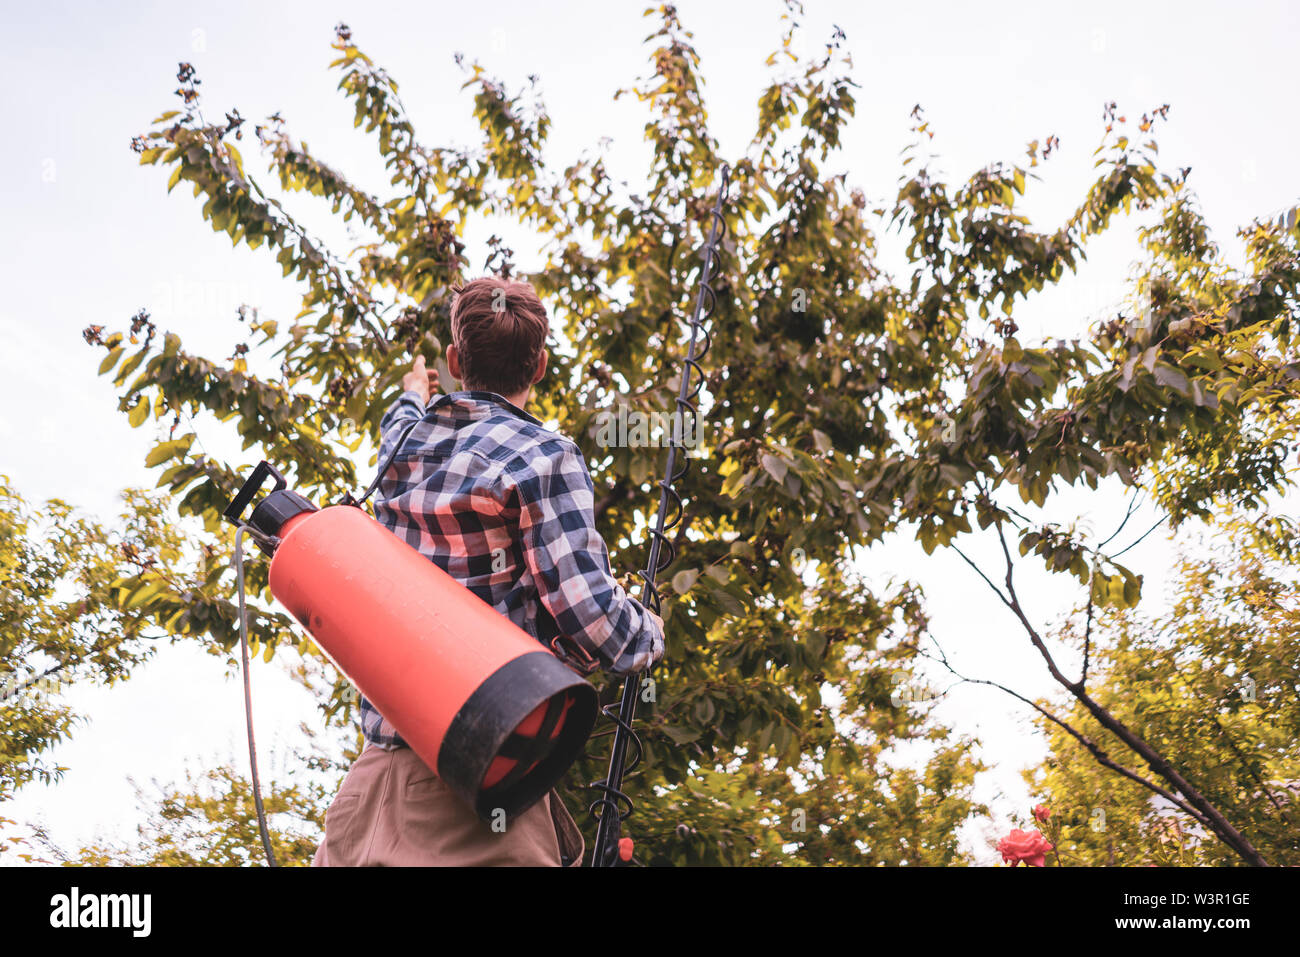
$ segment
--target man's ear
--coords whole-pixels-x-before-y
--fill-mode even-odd
[[[452,377],[458,381],[463,381],[459,360],[459,356],[455,344],[448,344],[446,351],[446,357],[449,371]]]
[[[531,384],[537,384],[544,376],[547,368],[548,354],[547,350],[543,349],[540,354],[535,374]]]

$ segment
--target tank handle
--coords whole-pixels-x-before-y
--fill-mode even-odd
[[[223,517],[236,527],[245,525],[243,513],[268,477],[274,477],[276,481],[275,491],[284,490],[287,486],[287,481],[270,463],[264,460],[259,464],[234,498],[223,512]]]

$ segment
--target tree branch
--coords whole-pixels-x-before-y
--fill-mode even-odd
[[[1003,599],[1018,619],[1030,640],[1043,658],[1053,678],[1068,691],[1089,711],[1102,727],[1118,737],[1127,747],[1143,759],[1154,772],[1164,779],[1206,818],[1208,827],[1228,846],[1253,866],[1269,866],[1267,862],[1259,852],[1200,791],[1182,776],[1169,760],[1133,732],[1107,709],[1087,694],[1081,683],[1068,680],[1063,674],[1042,639],[1024,612],[1015,589],[1013,577],[1014,564],[999,520],[994,525],[1005,559],[1007,596]],[[990,580],[980,572],[985,581]]]
[[[931,634],[930,639],[940,651],[940,657],[936,658],[913,646],[917,653],[931,660],[936,660],[963,683],[979,684],[994,687],[1026,704],[1048,720],[1058,725],[1080,743],[1099,763],[1164,798],[1182,810],[1207,829],[1213,830],[1213,825],[1206,817],[1177,795],[1133,770],[1116,762],[1095,742],[1065,721],[1023,695],[997,682],[987,679],[970,678],[957,671],[947,659],[935,638]]]

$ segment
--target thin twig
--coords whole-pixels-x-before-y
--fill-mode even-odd
[[[1125,515],[1116,529],[1108,538],[1098,544],[1096,548],[1098,551],[1119,535],[1125,527],[1135,512],[1140,501],[1142,492],[1139,490],[1130,501],[1127,507]]]
[[[940,657],[936,658],[915,646],[911,646],[919,655],[939,662],[962,682],[985,685],[997,688],[1032,708],[1046,719],[1058,725],[1080,743],[1102,765],[1129,779],[1171,802],[1207,829],[1215,830],[1206,817],[1174,793],[1113,760],[1102,748],[1067,722],[1021,694],[995,681],[968,677],[954,669],[934,637],[930,635],[930,639],[940,651]]]
[[[1092,580],[1090,577],[1089,590],[1089,595],[1086,612],[1085,635],[1082,670],[1081,677],[1078,683],[1081,691],[1086,690],[1086,682],[1088,675],[1090,659],[1090,639],[1094,605],[1093,598],[1093,593],[1091,585]]]
[[[955,545],[949,546],[979,575],[1008,607],[1012,607],[1011,603],[998,587],[982,571],[960,548]]]
[[[1145,533],[1129,545],[1108,557],[1111,559],[1115,558],[1136,546],[1165,522],[1167,517],[1163,516],[1145,532]]]

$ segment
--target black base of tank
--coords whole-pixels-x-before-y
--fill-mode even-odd
[[[473,807],[480,818],[490,820],[502,811],[508,821],[529,808],[549,791],[581,753],[594,726],[598,710],[598,692],[549,652],[540,650],[508,661],[475,690],[453,719],[440,748],[436,772],[443,781]],[[515,759],[517,765],[499,782],[487,790],[481,787],[491,764],[499,756]],[[539,705],[549,704],[541,730],[534,736],[515,735],[516,729]],[[558,735],[551,738],[566,701],[570,702]]]

